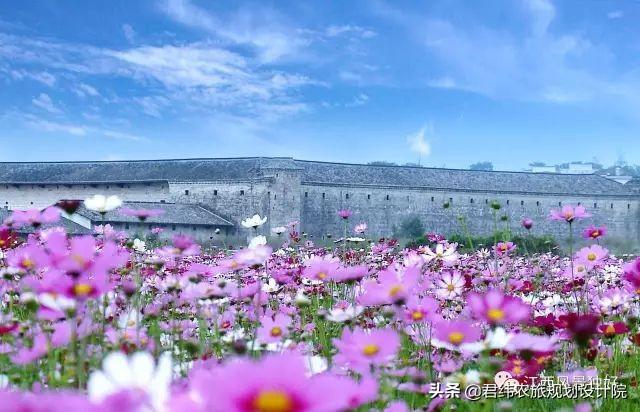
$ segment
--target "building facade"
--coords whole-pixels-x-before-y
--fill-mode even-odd
[[[130,202],[143,202],[199,205],[217,216],[227,229],[241,236],[247,235],[239,223],[242,219],[257,213],[269,219],[261,230],[266,234],[271,228],[295,221],[300,222],[299,230],[316,238],[328,235],[341,236],[344,224],[335,212],[346,207],[354,212],[349,224],[367,222],[370,236],[390,236],[408,217],[419,217],[427,230],[447,234],[464,232],[464,226],[473,234],[489,234],[494,230],[495,216],[490,204],[496,200],[501,206],[498,216],[507,216],[515,230],[524,216],[536,221],[535,232],[563,236],[567,228],[547,220],[549,210],[567,204],[584,205],[595,216],[582,224],[606,224],[614,235],[636,243],[640,238],[640,196],[634,188],[594,174],[569,174],[479,171],[418,167],[351,164],[305,161],[288,158],[255,158],[80,162],[0,163],[0,206],[8,210],[46,207],[61,199],[83,199],[94,194],[115,194]]]

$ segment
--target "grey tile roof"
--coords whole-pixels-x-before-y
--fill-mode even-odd
[[[85,227],[62,216],[59,222],[48,224],[42,225],[39,229],[46,229],[57,226],[64,228],[68,234],[75,235],[91,234],[93,231]],[[0,210],[0,224],[7,218],[11,215],[12,211],[2,208]],[[23,234],[27,234],[35,232],[34,228],[30,226],[26,226],[16,230],[17,233]]]
[[[169,181],[194,181],[247,179],[259,175],[261,158],[239,158],[235,159],[196,159],[174,160],[124,161],[70,162],[11,162],[0,163],[0,183],[41,182],[107,182],[168,180]]]
[[[491,192],[514,192],[571,195],[631,195],[630,191],[622,184],[597,175],[577,175],[545,173],[487,171],[401,166],[381,166],[305,161],[295,161],[304,168],[302,181],[308,183],[355,185],[368,185],[398,187],[404,187]]]
[[[574,175],[545,173],[472,171],[468,170],[399,166],[380,166],[295,160],[290,158],[271,158],[253,157],[241,158],[86,162],[0,163],[0,183],[51,182],[110,182],[135,181],[195,181],[244,180],[273,175],[273,169],[286,169],[301,170],[303,183],[350,185],[360,185],[496,192],[513,192],[570,195],[603,195],[626,196],[634,192],[624,185],[597,175]]]
[[[223,218],[204,206],[196,204],[185,204],[153,202],[140,202],[128,201],[123,204],[123,208],[140,209],[160,209],[165,212],[161,215],[147,218],[144,222],[151,225],[156,224],[206,225],[207,226],[233,226],[233,223]],[[138,218],[131,216],[126,216],[121,214],[119,209],[105,213],[104,222],[109,223],[132,223],[139,222]],[[95,224],[99,224],[103,221],[101,215],[97,212],[89,210],[83,204],[76,213],[88,218]]]

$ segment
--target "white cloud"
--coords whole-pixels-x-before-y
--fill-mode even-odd
[[[623,12],[620,10],[614,10],[607,13],[607,18],[610,19],[619,19],[623,17],[624,17],[624,12]]]
[[[127,24],[123,24],[122,27],[122,31],[124,36],[129,43],[134,43],[136,39],[137,34],[136,32],[131,25]]]
[[[24,69],[13,69],[8,71],[9,75],[15,80],[21,80],[28,79],[36,81],[50,87],[54,86],[56,82],[56,77],[50,73],[44,71],[38,72],[34,72],[28,71]]]
[[[26,121],[28,125],[36,129],[48,132],[61,132],[72,135],[77,136],[85,136],[87,132],[86,128],[82,126],[66,123],[55,122],[37,118],[30,118]]]
[[[45,93],[41,93],[41,94],[32,100],[32,104],[35,106],[47,111],[51,113],[60,113],[61,111],[53,102],[49,95]]]
[[[73,88],[73,92],[79,97],[83,98],[87,96],[98,97],[100,96],[100,94],[97,90],[97,89],[92,86],[85,83],[79,83]]]
[[[336,37],[342,35],[349,34],[353,34],[358,37],[365,38],[371,38],[377,36],[377,34],[375,31],[368,29],[355,25],[331,25],[324,31],[328,37]]]
[[[138,135],[97,126],[78,124],[67,122],[61,122],[48,120],[30,115],[24,115],[23,119],[27,125],[37,130],[54,133],[62,133],[80,137],[91,136],[101,137],[120,140],[143,141],[148,141],[149,139]]]
[[[366,104],[369,100],[370,99],[368,95],[363,93],[361,93],[354,97],[352,101],[345,104],[346,107],[356,107],[361,106]]]
[[[427,82],[427,86],[435,88],[452,89],[457,87],[457,84],[453,78],[447,76],[443,76],[445,77],[436,78]]]
[[[407,137],[407,142],[411,151],[420,155],[421,156],[428,156],[431,152],[431,147],[429,143],[426,139],[426,134],[429,126],[423,127],[417,132]]]

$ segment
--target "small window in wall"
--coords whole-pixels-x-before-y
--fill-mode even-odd
[[[472,197],[470,200],[471,205],[472,204],[474,203],[474,199]]]
[[[35,203],[32,201],[29,203],[32,205]]]
[[[213,193],[215,197],[216,196],[218,195],[218,191],[216,190],[215,189]]]
[[[305,198],[309,197],[308,196],[308,192],[305,192],[304,195]]]
[[[184,193],[185,195],[189,195],[189,190],[185,190]]]
[[[521,206],[524,206],[524,201],[523,200],[520,202]]]
[[[453,203],[453,198],[450,197],[449,199],[449,203]]]
[[[629,204],[627,206],[629,210],[631,208],[631,204]]]
[[[536,206],[540,207],[538,206],[540,206],[540,201],[536,201]]]
[[[274,194],[274,200],[276,200],[277,199],[277,195]]]
[[[345,194],[345,199],[349,199],[349,194],[347,194],[349,193]]]
[[[595,204],[594,202],[594,207],[593,205],[594,209],[598,207],[596,202]]]
[[[485,204],[488,204],[489,202],[489,200],[487,199],[485,199]]]
[[[160,199],[160,203],[166,203],[166,200],[162,199],[161,201]]]
[[[509,199],[508,201],[507,199],[506,204],[509,205],[510,203]]]
[[[614,208],[614,204],[612,202],[610,205],[611,210],[612,209]]]
[[[245,193],[245,191],[244,190],[240,190],[240,195],[244,195]]]
[[[562,202],[560,202],[562,201],[558,202],[558,206],[562,206]]]
[[[434,203],[435,199],[432,195],[431,200],[432,203],[433,201]]]
[[[578,202],[577,205],[580,206],[581,206],[581,202]]]
[[[325,194],[324,191],[322,194],[322,198],[325,199]]]
[[[371,199],[371,195],[369,193],[367,196],[368,201],[369,200]]]
[[[390,196],[388,195],[386,195],[386,200],[389,200],[390,198]]]
[[[176,225],[172,225],[171,228],[174,232],[176,229]]]

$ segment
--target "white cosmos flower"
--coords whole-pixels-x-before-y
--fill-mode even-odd
[[[287,231],[287,228],[283,226],[280,226],[272,228],[272,232],[277,235],[281,235],[283,233]]]
[[[365,241],[365,239],[360,237],[350,237],[346,239],[347,241],[357,243]]]
[[[133,243],[133,248],[138,252],[142,253],[146,251],[146,243],[143,241],[137,238],[136,238]]]
[[[128,357],[120,352],[115,352],[108,355],[103,361],[102,370],[94,371],[88,379],[88,390],[89,396],[92,401],[100,402],[108,396],[124,390],[140,390],[148,396],[148,403],[139,411],[166,411],[165,403],[168,398],[172,372],[172,361],[169,351],[162,354],[156,366],[153,356],[146,352],[138,352]]]
[[[243,227],[248,228],[256,228],[262,225],[267,221],[267,217],[262,218],[260,215],[256,214],[250,218],[244,219],[241,223]]]
[[[427,247],[425,252],[426,254],[425,259],[428,261],[437,260],[441,260],[447,263],[452,263],[458,260],[458,256],[455,245],[450,245],[445,249],[443,244],[439,243],[436,246],[434,251]]]
[[[355,318],[359,316],[363,312],[364,308],[362,307],[349,305],[348,307],[344,308],[335,308],[330,311],[326,317],[327,320],[334,322],[344,322]]]
[[[263,246],[267,244],[267,240],[265,236],[261,235],[252,238],[248,246],[249,249],[254,249],[259,246]]]
[[[105,213],[112,210],[116,209],[122,205],[122,200],[116,195],[107,196],[97,194],[84,200],[84,205],[89,209],[101,213]]]

